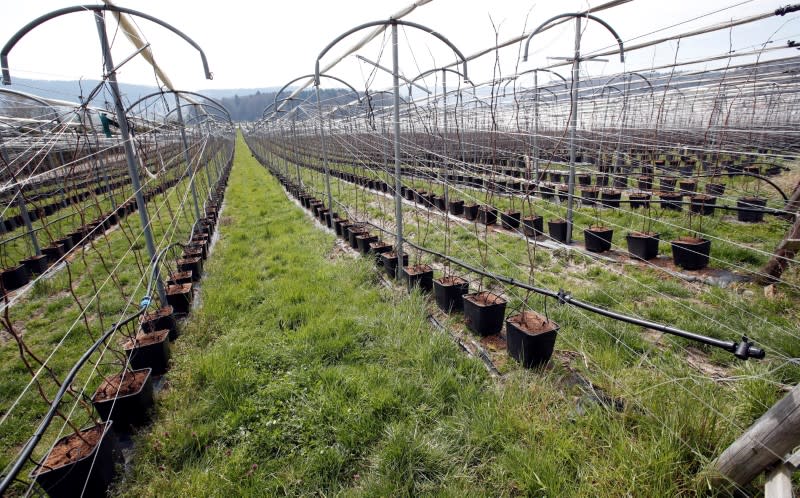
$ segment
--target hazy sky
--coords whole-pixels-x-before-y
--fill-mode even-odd
[[[292,78],[312,72],[318,53],[338,35],[363,22],[381,20],[411,3],[405,0],[284,1],[118,0],[117,4],[145,12],[174,25],[196,41],[205,51],[215,78],[205,82],[198,53],[179,38],[146,20],[137,23],[152,45],[155,55],[178,88],[189,89],[281,86]],[[551,0],[544,1],[498,0],[484,2],[472,0],[434,0],[405,18],[441,32],[467,55],[495,44],[492,20],[498,27],[500,41],[522,33],[526,25],[529,30],[556,14],[579,11],[603,1]],[[99,78],[102,72],[96,28],[90,13],[77,13],[48,22],[27,35],[9,54],[12,77],[51,79]],[[638,0],[596,14],[611,24],[628,45],[724,21],[769,11],[790,2],[758,0],[747,1],[719,0]],[[726,53],[730,47],[739,52],[753,49],[772,39],[770,46],[785,45],[787,39],[800,39],[800,16],[793,14],[681,42],[678,61]],[[400,32],[400,68],[408,78],[453,59],[452,53],[432,37],[407,29]],[[39,15],[77,3],[54,0],[18,1],[4,0],[0,22],[0,43],[5,43],[19,28]],[[574,39],[574,21],[532,39],[530,62],[518,64],[521,71],[554,62],[546,57],[570,56]],[[509,75],[517,66],[519,44],[502,51],[498,70],[491,55],[470,64],[470,75],[475,82],[491,79],[494,70]],[[624,70],[646,69],[675,59],[676,41],[629,53]],[[362,90],[370,76],[371,67],[351,57],[331,72]],[[119,80],[130,83],[155,84],[153,71],[139,58],[120,69]],[[613,37],[598,24],[591,24],[584,34],[583,52],[614,45]],[[389,39],[381,37],[358,53],[391,67]],[[120,33],[115,34],[116,24],[109,18],[109,34],[114,40],[114,58],[118,63],[133,51],[130,44]],[[624,68],[615,56],[608,61],[583,64],[588,75],[616,72]],[[387,87],[391,81],[381,73],[376,75],[370,88]],[[770,53],[769,57],[800,55],[797,51],[787,49]],[[339,45],[343,50],[357,40],[358,34]],[[720,9],[727,9],[694,21],[690,20]]]

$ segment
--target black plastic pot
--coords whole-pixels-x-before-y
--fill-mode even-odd
[[[0,274],[0,282],[2,282],[2,287],[7,291],[15,290],[24,286],[29,282],[29,273],[24,264],[20,264],[20,265],[3,270]]]
[[[524,235],[528,237],[534,237],[539,236],[544,234],[543,229],[543,218],[540,216],[533,216],[531,217],[526,217],[522,219],[522,223],[523,231]]]
[[[186,284],[177,284],[168,286],[166,290],[167,303],[172,307],[174,312],[177,313],[184,314],[189,313],[192,301],[192,283]]]
[[[470,330],[475,333],[482,336],[491,335],[499,333],[502,328],[506,304],[505,299],[486,291],[476,293],[463,296],[463,307],[465,319],[465,323]]]
[[[741,208],[758,209],[764,208],[766,205],[766,199],[755,197],[743,197],[737,200],[737,207]],[[737,211],[737,221],[744,222],[754,223],[763,221],[764,213],[756,211]]]
[[[479,206],[476,204],[471,205],[467,205],[463,206],[463,212],[465,219],[472,221],[476,220],[478,215]]]
[[[596,200],[598,196],[600,191],[597,187],[592,187],[581,190],[581,203],[586,206],[592,206],[596,204]]]
[[[160,375],[164,373],[168,370],[169,359],[171,354],[170,345],[168,338],[169,334],[169,330],[161,330],[148,334],[143,332],[139,332],[134,340],[128,340],[123,346],[130,359],[130,367],[135,370],[147,368],[152,368],[152,375]]]
[[[628,250],[631,256],[643,260],[649,260],[654,258],[658,255],[659,243],[659,234],[655,233],[630,232],[626,236]]]
[[[679,193],[666,192],[662,192],[659,196],[660,200],[660,204],[663,209],[678,211],[682,211],[683,207],[682,200],[682,195]]]
[[[649,207],[651,198],[650,194],[642,193],[635,193],[629,195],[629,204],[632,209],[641,208],[645,208]]]
[[[477,222],[486,225],[492,225],[496,223],[497,219],[497,209],[493,207],[489,206],[479,206],[478,213]]]
[[[366,228],[360,227],[350,227],[348,234],[348,241],[352,249],[358,249],[358,241],[357,236],[368,236],[369,234]]]
[[[679,192],[685,195],[690,195],[697,191],[697,182],[693,180],[682,180],[678,182]]]
[[[370,253],[375,256],[375,261],[377,266],[382,266],[383,264],[381,257],[382,253],[391,252],[393,247],[392,245],[381,241],[377,241],[369,244],[370,248]]]
[[[422,263],[421,265],[407,266],[403,268],[402,273],[404,279],[410,292],[416,287],[425,292],[430,292],[433,287],[433,271],[431,267]]]
[[[723,196],[727,185],[723,183],[707,183],[705,186],[705,192],[710,195],[715,196]]]
[[[37,275],[45,272],[49,266],[49,261],[46,255],[43,254],[38,256],[32,256],[21,261],[21,262],[27,269],[29,273]]]
[[[349,220],[345,219],[339,219],[335,220],[334,225],[335,231],[337,236],[342,236],[343,232],[343,228],[342,225],[349,223]]]
[[[451,200],[449,203],[449,210],[450,214],[456,215],[460,215],[464,213],[464,200]]]
[[[610,250],[613,236],[613,229],[606,227],[591,227],[584,230],[584,239],[585,247],[587,251],[599,253]]]
[[[381,259],[384,270],[389,278],[396,278],[397,260],[397,254],[393,251],[381,253]],[[403,266],[408,266],[408,254],[403,254]]]
[[[683,238],[671,241],[672,254],[675,265],[687,270],[699,270],[704,268],[708,265],[710,253],[711,241],[707,239],[701,239]]]
[[[552,356],[558,332],[560,328],[556,323],[531,310],[509,317],[506,321],[506,338],[508,354],[519,362],[526,368],[537,368],[545,365]],[[535,327],[535,330],[530,330]]]
[[[152,313],[145,314],[140,321],[140,327],[142,331],[148,334],[162,330],[169,330],[169,339],[174,341],[178,337],[179,333],[176,320],[173,314],[174,309],[170,306],[165,306]]]
[[[153,391],[152,370],[148,368],[125,373],[131,375],[146,371],[146,378],[140,387],[136,392],[125,394],[112,399],[97,400],[97,391],[92,398],[93,405],[103,421],[113,419],[115,430],[122,432],[147,423],[150,418],[150,410],[154,404]]]
[[[40,251],[48,257],[50,265],[56,264],[64,255],[64,248],[63,244],[54,244],[44,248]]]
[[[365,232],[365,233],[356,236],[356,239],[358,250],[364,255],[368,254],[370,250],[370,244],[378,241],[378,237]]]
[[[434,294],[436,302],[440,309],[448,313],[463,309],[463,296],[469,292],[469,282],[459,277],[451,276],[437,279],[433,282]]]
[[[182,258],[177,260],[177,266],[180,271],[192,271],[192,280],[196,282],[200,281],[202,277],[203,266],[202,262],[202,258],[198,256],[188,257]]]
[[[619,208],[621,196],[621,192],[616,190],[605,190],[601,191],[601,199],[600,204],[605,207],[612,208]]]
[[[559,219],[548,221],[549,236],[553,239],[561,243],[565,243],[567,239],[567,224],[566,220]]]
[[[519,228],[521,219],[521,212],[501,212],[500,215],[501,225],[504,229],[511,230],[515,230]]]
[[[690,209],[692,213],[704,215],[713,215],[717,198],[713,196],[704,194],[700,194],[691,197],[690,202]]]
[[[30,475],[45,491],[52,498],[83,496],[84,497],[105,497],[108,488],[116,474],[116,465],[122,461],[122,455],[117,436],[113,430],[113,421],[102,424],[104,433],[99,442],[91,452],[82,458],[63,466],[52,468],[40,467]],[[71,438],[78,438],[73,433],[58,440],[57,446]],[[80,431],[84,434],[94,427]]]

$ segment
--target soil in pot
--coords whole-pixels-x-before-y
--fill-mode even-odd
[[[469,292],[469,283],[462,278],[455,276],[448,276],[437,279],[433,282],[435,300],[440,309],[447,313],[463,309],[463,296]]]
[[[168,365],[171,352],[168,339],[169,334],[169,330],[161,330],[147,334],[140,330],[133,340],[129,339],[122,346],[130,358],[130,367],[135,370],[147,368],[152,368],[152,375],[160,375],[164,373],[168,370]]]
[[[465,319],[465,323],[470,331],[482,336],[497,334],[501,331],[503,323],[506,304],[506,300],[499,296],[487,291],[464,295],[463,297],[463,307]]]
[[[711,240],[691,237],[682,237],[678,239],[671,241],[672,254],[675,265],[687,270],[699,270],[704,268],[708,265],[710,253]]]
[[[504,229],[511,230],[516,230],[519,228],[521,219],[521,213],[516,211],[509,211],[507,212],[502,212],[500,216],[501,224]]]
[[[543,366],[548,362],[552,355],[559,327],[556,323],[533,311],[528,311],[509,317],[506,321],[506,333],[507,349],[510,356],[514,358],[527,368],[535,368]]]
[[[403,275],[410,292],[416,287],[425,292],[430,292],[433,287],[433,270],[429,265],[421,264],[420,265],[408,266],[403,268]]]
[[[522,218],[522,223],[523,231],[524,235],[528,237],[536,237],[544,234],[543,229],[543,218],[540,216],[533,216],[529,217]]]
[[[760,209],[766,207],[766,199],[757,197],[743,197],[737,200],[737,207],[751,209]],[[736,212],[738,221],[743,222],[755,223],[763,221],[764,213],[760,211],[747,211],[741,210]]]
[[[133,427],[144,425],[149,421],[149,412],[153,405],[153,386],[150,368],[140,370],[124,372],[105,379],[97,389],[92,399],[92,403],[103,421],[113,419],[115,430],[120,431],[126,431]]]
[[[80,431],[80,435],[70,434],[58,440],[42,464],[30,476],[52,497],[71,497],[75,496],[96,497],[105,497],[108,488],[116,474],[116,466],[123,459],[116,434],[112,431],[113,423],[109,421]]]
[[[613,236],[613,229],[606,227],[590,227],[584,230],[584,241],[586,250],[599,253],[610,250]]]
[[[560,219],[548,221],[549,236],[553,239],[561,243],[565,243],[567,239],[567,230],[568,226],[566,220]]]
[[[627,246],[629,252],[632,257],[643,260],[649,260],[654,258],[658,255],[659,243],[659,234],[652,232],[632,232],[626,235]]]
[[[178,271],[170,274],[167,281],[168,285],[186,284],[192,282],[192,271]]]

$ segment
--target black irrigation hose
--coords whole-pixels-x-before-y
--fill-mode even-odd
[[[47,413],[34,433],[22,449],[9,472],[0,483],[0,496],[2,496],[13,483],[27,460],[40,441],[56,414],[61,401],[74,380],[78,372],[96,350],[121,327],[140,317],[147,309],[152,301],[151,297],[155,280],[154,279],[155,272],[160,260],[170,247],[176,244],[183,245],[179,243],[174,243],[161,251],[156,257],[151,269],[146,294],[141,300],[137,312],[114,324],[106,331],[98,339],[81,357],[74,365],[62,382],[60,387],[51,404]]]
[[[465,269],[472,272],[525,290],[556,299],[561,304],[568,304],[612,319],[666,333],[725,350],[733,354],[739,359],[746,360],[750,358],[761,359],[765,358],[765,351],[754,346],[752,341],[743,335],[741,342],[728,341],[714,338],[686,331],[673,327],[622,314],[573,298],[570,293],[562,289],[556,292],[548,289],[533,286],[507,276],[496,274],[470,265],[457,259],[419,245],[404,239],[405,243],[425,253],[444,259]],[[382,232],[392,234],[387,230],[368,221],[366,223]],[[345,205],[337,201],[340,206],[346,209]]]

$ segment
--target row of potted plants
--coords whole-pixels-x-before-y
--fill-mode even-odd
[[[121,453],[118,436],[148,423],[154,402],[154,379],[167,372],[171,353],[170,345],[179,335],[177,319],[188,314],[191,306],[193,285],[202,277],[202,261],[207,258],[210,241],[218,219],[218,210],[223,197],[231,165],[230,161],[215,186],[206,209],[206,216],[195,225],[190,242],[185,245],[166,281],[167,302],[156,311],[142,315],[138,321],[136,333],[125,338],[121,344],[127,359],[120,373],[104,378],[90,400],[100,418],[100,423],[61,438],[41,464],[32,472],[32,477],[51,497],[64,496],[106,496],[106,490],[115,477]]]
[[[437,305],[445,312],[463,311],[467,328],[481,336],[499,334],[505,321],[508,353],[528,369],[544,366],[552,356],[559,325],[531,309],[505,318],[506,300],[500,296],[488,291],[470,292],[469,283],[463,278],[449,274],[435,280],[433,268],[426,264],[409,265],[408,254],[404,252],[402,260],[403,266],[399,276],[410,291],[417,288],[424,292],[433,292]],[[398,257],[392,246],[370,232],[367,224],[340,218],[335,213],[331,214],[322,201],[309,194],[280,172],[272,170],[287,190],[318,218],[364,256],[371,257],[390,279],[397,278]]]

